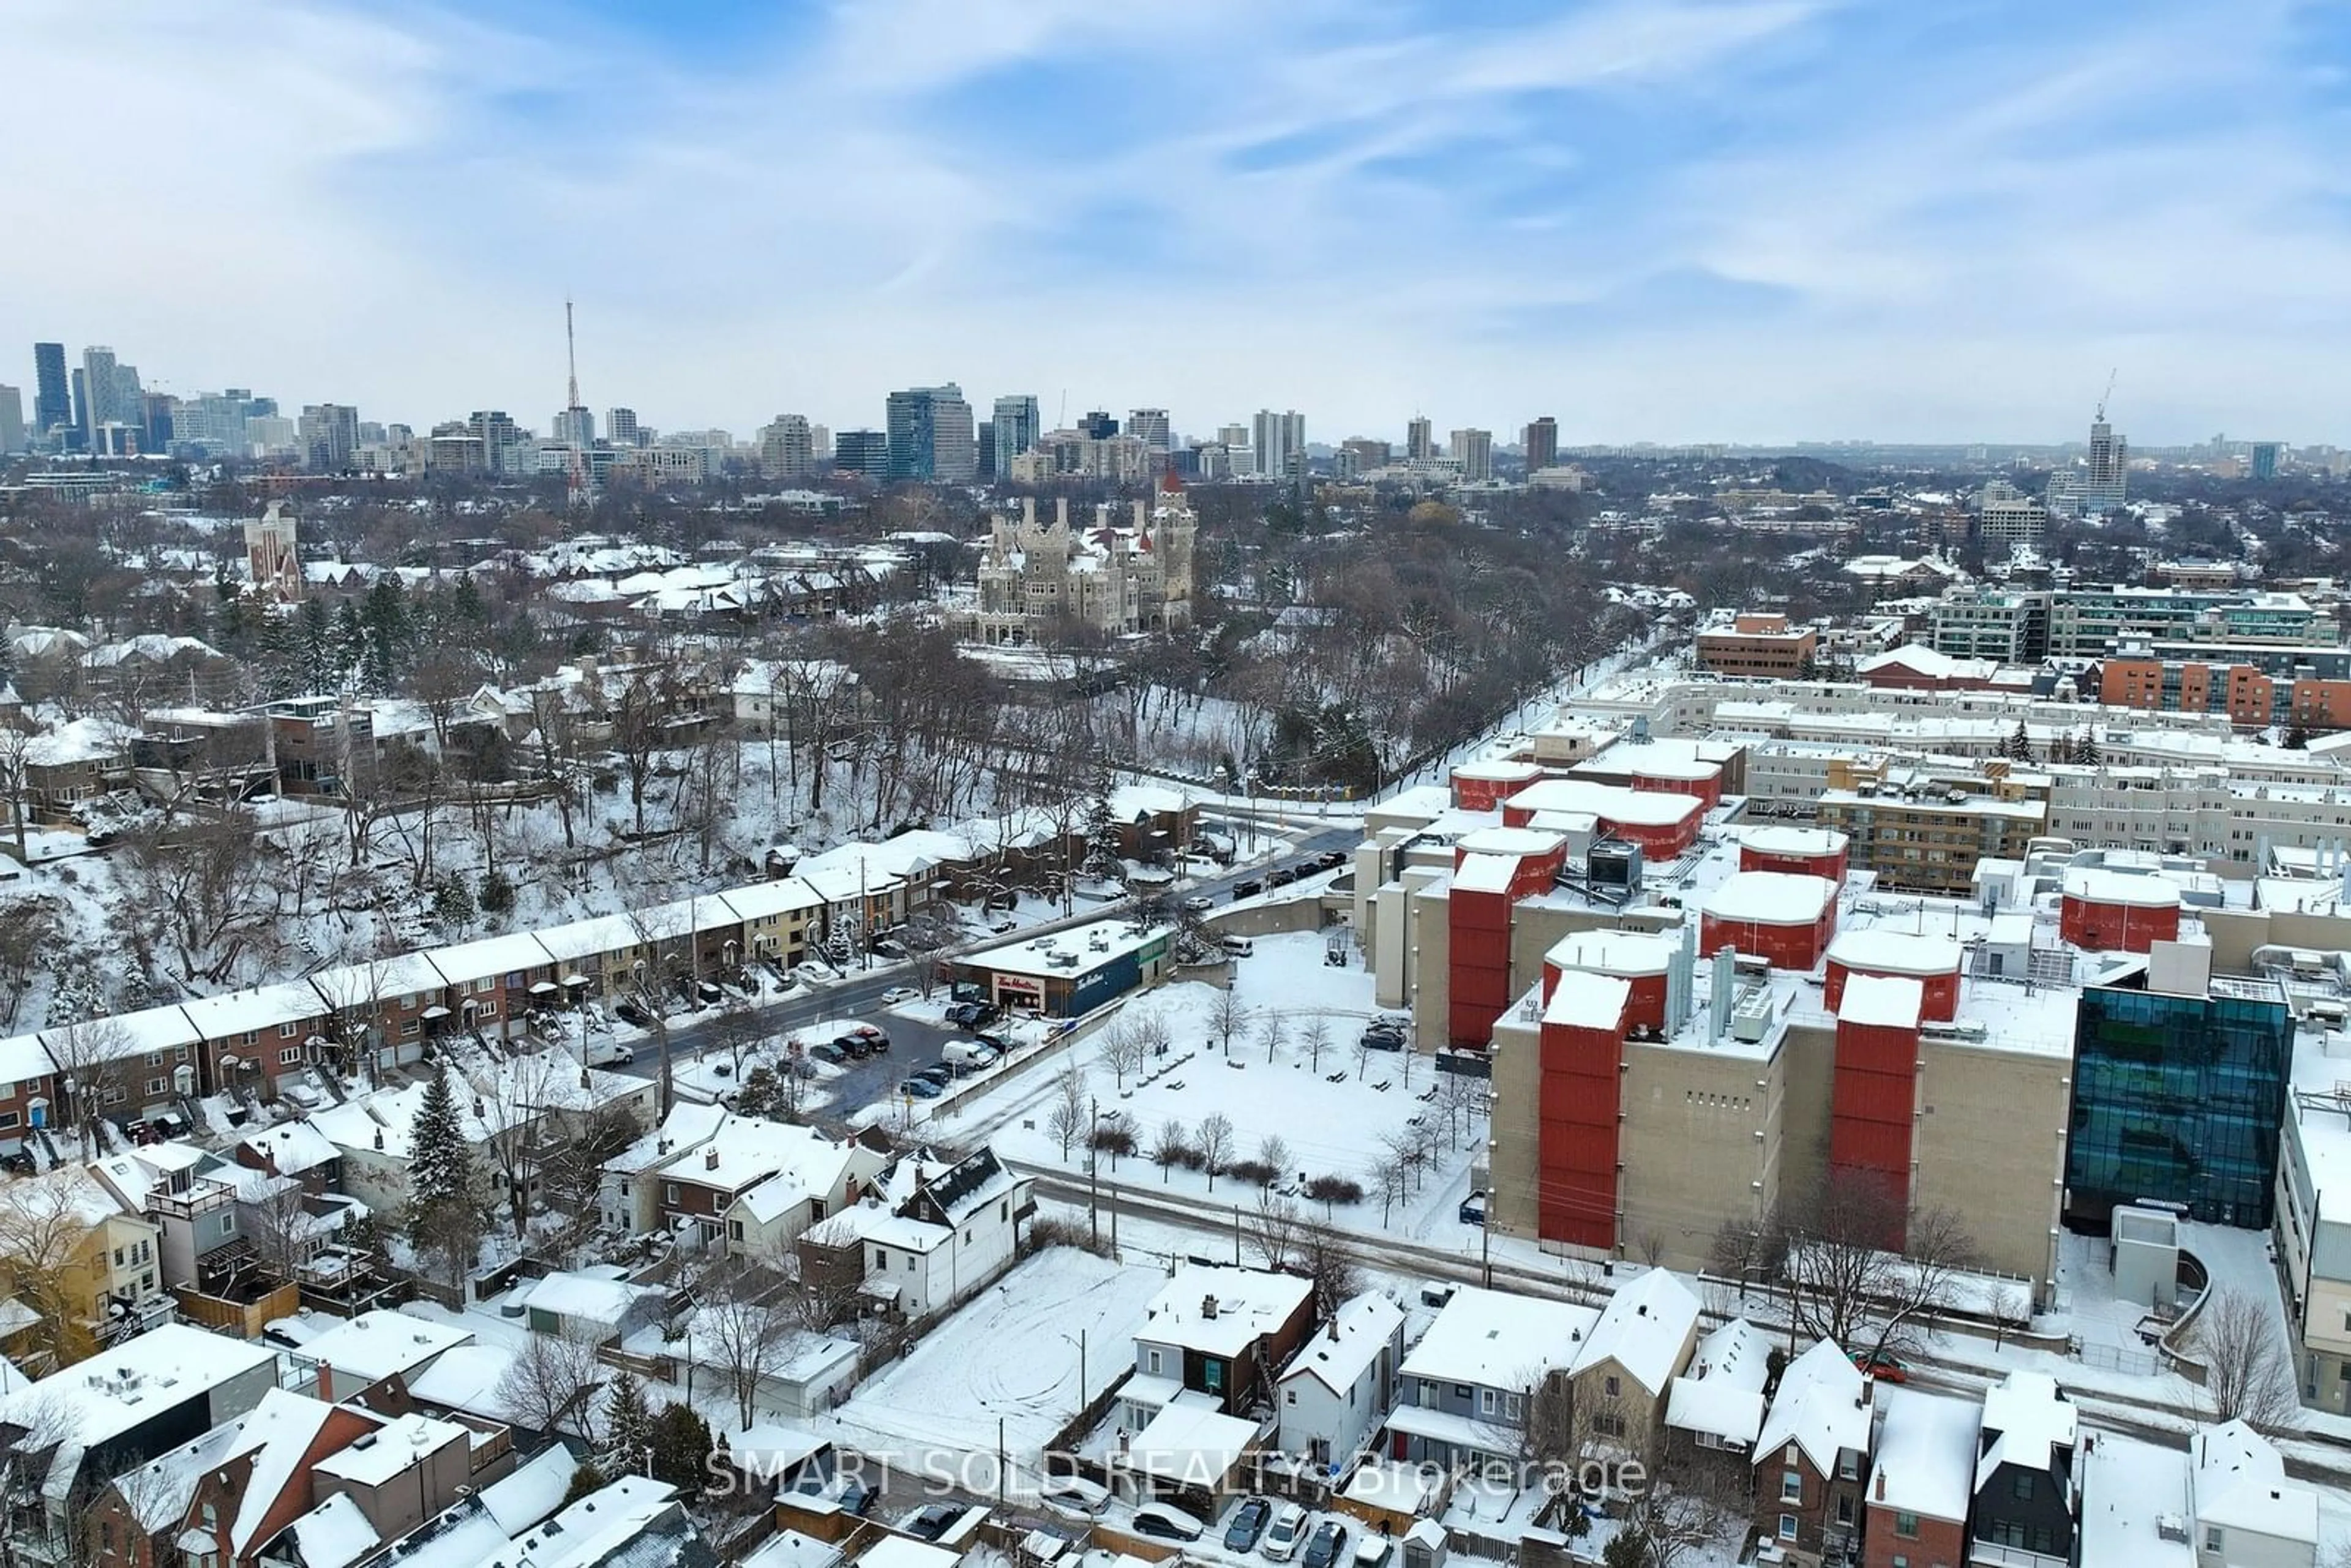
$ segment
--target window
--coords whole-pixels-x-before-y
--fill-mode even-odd
[[[1516,1420],[1521,1416],[1523,1403],[1522,1396],[1514,1393],[1508,1396],[1506,1399],[1506,1414],[1509,1418]]]
[[[1896,1535],[1907,1539],[1917,1539],[1919,1533],[1919,1521],[1917,1513],[1896,1511],[1894,1517],[1894,1531]]]
[[[664,1183],[664,1197],[665,1202],[674,1204],[679,1200],[679,1188],[677,1184],[674,1182]]]
[[[1782,1483],[1781,1490],[1781,1500],[1784,1502],[1802,1502],[1803,1493],[1802,1478],[1800,1471],[1788,1470],[1783,1472]]]
[[[1467,1400],[1472,1397],[1473,1392],[1471,1385],[1465,1384],[1457,1384],[1454,1387],[1454,1394],[1457,1398]]]
[[[1779,1538],[1783,1541],[1795,1541],[1799,1532],[1797,1516],[1790,1513],[1782,1513],[1779,1519]]]
[[[2012,1498],[2021,1501],[2030,1501],[2034,1494],[2034,1479],[2032,1472],[2020,1469],[2013,1474],[2011,1484]]]
[[[1836,1505],[1835,1510],[1837,1522],[1842,1525],[1850,1525],[1854,1519],[1854,1510],[1853,1500],[1850,1494],[1839,1494],[1835,1500]]]
[[[1907,1555],[1896,1552],[1891,1559],[1890,1568],[1910,1568],[1910,1562]]]
[[[1008,1222],[1008,1199],[999,1201],[999,1222]]]
[[[298,1045],[281,1049],[278,1054],[278,1064],[284,1066],[298,1064],[302,1055],[301,1048]]]
[[[298,1033],[298,1026],[296,1022],[288,1022],[281,1023],[278,1030],[279,1039],[295,1039]]]
[[[0,1129],[16,1128],[19,1124],[20,1116],[16,1111],[0,1111]]]
[[[1162,1353],[1155,1348],[1146,1351],[1146,1370],[1149,1375],[1156,1375],[1160,1374],[1162,1369]]]
[[[145,1092],[150,1095],[158,1095],[167,1092],[169,1085],[167,1080],[161,1078],[149,1078],[145,1084]]]
[[[887,1271],[887,1249],[877,1248],[874,1252],[873,1259],[873,1267],[876,1272]]]
[[[743,1239],[744,1233],[743,1223],[739,1220],[730,1220],[728,1226],[728,1233],[731,1239],[737,1241]]]
[[[1480,1390],[1479,1406],[1480,1413],[1489,1416],[1496,1414],[1499,1403],[1497,1392],[1490,1388]]]
[[[1838,1471],[1840,1479],[1850,1480],[1858,1479],[1858,1454],[1852,1449],[1840,1450]]]
[[[1621,1380],[1614,1375],[1604,1378],[1604,1393],[1607,1397],[1615,1398],[1621,1396]]]
[[[2207,1530],[2206,1549],[2209,1552],[2219,1554],[2224,1552],[2224,1536],[2222,1529],[2217,1526],[2209,1526]]]
[[[1284,1389],[1284,1406],[1294,1406],[1297,1403],[1297,1392],[1294,1386]]]

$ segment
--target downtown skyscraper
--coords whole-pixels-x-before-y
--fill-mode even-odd
[[[1002,395],[995,399],[991,432],[993,445],[993,473],[999,477],[1009,475],[1013,458],[1034,448],[1042,433],[1038,398],[1027,394]]]
[[[968,484],[977,476],[976,436],[970,405],[954,382],[934,387],[909,389],[888,395],[886,427],[889,448],[889,476],[893,479]]]
[[[73,414],[64,344],[54,342],[37,342],[34,346],[36,372],[34,413],[34,434],[46,441],[56,432],[72,427]]]

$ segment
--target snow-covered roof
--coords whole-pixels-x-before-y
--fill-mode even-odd
[[[1837,1010],[1838,1020],[1865,1027],[1915,1030],[1920,1022],[1924,992],[1920,981],[1913,977],[1856,974],[1847,980]]]
[[[1519,855],[1484,852],[1473,852],[1464,855],[1454,873],[1453,886],[1460,892],[1499,894],[1507,893],[1518,873],[1520,859]]]
[[[1769,1376],[1770,1343],[1764,1333],[1744,1319],[1733,1319],[1699,1340],[1687,1374],[1674,1380],[1667,1405],[1667,1425],[1678,1429],[1711,1435],[1751,1448],[1766,1414],[1762,1391]]]
[[[381,1539],[350,1493],[335,1493],[323,1503],[294,1521],[291,1527],[304,1568],[347,1568],[373,1551]]]
[[[1573,1376],[1611,1360],[1654,1396],[1665,1393],[1698,1321],[1701,1306],[1698,1297],[1669,1270],[1653,1269],[1615,1291],[1591,1333],[1587,1334],[1570,1368]]]
[[[475,1335],[468,1329],[391,1310],[380,1309],[365,1312],[316,1336],[302,1346],[302,1354],[335,1370],[338,1394],[397,1375],[412,1375],[454,1347],[472,1343]]]
[[[2181,902],[2178,885],[2166,877],[2116,873],[2091,868],[2076,868],[2066,871],[2062,883],[2064,897],[2101,904],[2152,908],[2177,908]]]
[[[2003,1463],[2046,1474],[2051,1470],[2053,1451],[2074,1448],[2077,1432],[2077,1411],[2049,1374],[2014,1370],[1985,1395],[1980,1426],[1991,1440],[1983,1447],[1976,1463],[1974,1487],[1979,1493]]]
[[[1544,956],[1544,962],[1564,970],[1584,970],[1626,977],[1665,975],[1680,943],[1675,938],[1665,935],[1600,928],[1562,936]]]
[[[1311,1335],[1280,1375],[1280,1382],[1311,1375],[1336,1394],[1345,1395],[1392,1343],[1403,1321],[1403,1311],[1381,1292],[1365,1291],[1342,1305],[1330,1324]]]
[[[640,1476],[623,1476],[491,1554],[481,1568],[580,1568],[611,1563],[619,1552],[659,1524],[674,1533],[687,1527],[674,1500],[674,1488]],[[680,1557],[674,1540],[651,1555],[632,1560],[641,1568],[675,1563]]]
[[[2252,1532],[2274,1539],[2316,1543],[2318,1536],[2318,1501],[2314,1491],[2287,1480],[2278,1450],[2241,1419],[2198,1431],[2189,1441],[2195,1516],[2200,1523]]]
[[[1907,643],[1856,663],[1855,674],[1864,678],[1882,669],[1902,669],[1937,679],[1965,678],[1989,678],[1997,664],[1989,659],[1970,659],[1945,654],[1924,643]]]
[[[1166,1406],[1132,1439],[1122,1458],[1134,1470],[1182,1485],[1215,1487],[1257,1442],[1258,1429],[1255,1421],[1222,1413],[1212,1397],[1185,1395]]]
[[[674,1104],[669,1115],[655,1128],[644,1133],[635,1143],[605,1162],[603,1169],[615,1174],[633,1175],[653,1168],[685,1151],[697,1148],[734,1114],[718,1103],[698,1103],[681,1100]]]
[[[447,985],[441,974],[423,953],[403,953],[375,960],[327,968],[311,977],[311,983],[332,1009],[360,1008],[388,998],[439,994]]]
[[[1742,845],[1766,854],[1811,857],[1833,854],[1847,847],[1847,836],[1835,830],[1773,824],[1741,828],[1739,836]]]
[[[497,1388],[517,1356],[517,1351],[505,1345],[465,1343],[447,1350],[408,1381],[412,1396],[422,1404],[504,1421],[510,1414]]]
[[[280,1124],[246,1135],[242,1145],[266,1156],[280,1175],[296,1176],[331,1163],[340,1157],[338,1149],[308,1120]]]
[[[315,1472],[363,1486],[381,1486],[423,1462],[425,1456],[455,1443],[470,1448],[470,1429],[461,1424],[411,1411],[386,1423],[370,1442],[365,1436],[348,1447],[316,1461]]]
[[[741,1561],[740,1568],[833,1568],[841,1559],[841,1549],[836,1545],[786,1529],[768,1538]]]
[[[598,1271],[577,1270],[551,1272],[530,1286],[521,1298],[526,1307],[566,1318],[600,1323],[619,1324],[639,1302],[664,1295],[658,1287],[632,1284],[623,1279]]]
[[[812,889],[789,876],[723,891],[718,897],[738,920],[757,921],[792,912],[820,907],[824,900]]]
[[[1527,1387],[1535,1375],[1569,1366],[1598,1321],[1598,1312],[1589,1307],[1466,1286],[1457,1291],[1405,1359],[1402,1370],[1404,1375],[1501,1389]]]
[[[1662,827],[1678,825],[1705,811],[1705,802],[1697,797],[1669,792],[1646,792],[1587,779],[1542,779],[1510,795],[1506,803],[1512,810],[1531,812],[1562,812],[1602,817],[1623,824]]]
[[[304,1024],[327,1018],[332,1011],[308,982],[296,981],[263,986],[189,1001],[181,1006],[193,1028],[204,1039],[217,1043],[243,1034],[275,1030],[286,1023]]]
[[[2193,1568],[2199,1562],[2191,1528],[2189,1455],[2114,1434],[2101,1434],[2093,1449],[2084,1456],[2082,1502],[2076,1544],[2079,1561],[2085,1565],[2110,1563],[2134,1568]],[[2229,1562],[2252,1561],[2230,1552]]]
[[[1914,1389],[1887,1387],[1878,1390],[1883,1410],[1868,1495],[1876,1506],[1949,1522],[1964,1522],[1973,1496],[1972,1476],[1981,1409],[1974,1401],[1946,1397]]]
[[[275,1350],[182,1323],[164,1323],[139,1336],[120,1341],[81,1363],[51,1375],[0,1403],[0,1416],[41,1427],[69,1424],[76,1444],[92,1448],[150,1419],[168,1404],[202,1396],[213,1388],[275,1362]]]
[[[63,1064],[95,1059],[117,1061],[157,1051],[168,1051],[198,1043],[201,1036],[180,1006],[173,1004],[112,1015],[83,1024],[43,1030],[40,1033],[52,1059]]]
[[[1179,1346],[1213,1356],[1232,1357],[1263,1336],[1278,1333],[1311,1295],[1312,1282],[1301,1276],[1248,1269],[1186,1264],[1170,1279],[1147,1305],[1144,1322],[1134,1333],[1138,1341]]]
[[[1631,993],[1628,980],[1583,970],[1568,970],[1562,974],[1542,1016],[1543,1023],[1566,1028],[1614,1031],[1621,1026]]]
[[[525,972],[555,962],[530,932],[507,934],[429,950],[426,956],[447,982],[453,985]]]
[[[1755,1453],[1761,1457],[1792,1443],[1798,1446],[1818,1472],[1832,1474],[1841,1449],[1868,1452],[1872,1413],[1865,1398],[1865,1378],[1834,1341],[1822,1340],[1786,1366],[1760,1432]]]
[[[1855,926],[1840,931],[1832,940],[1825,954],[1829,961],[1852,969],[1923,977],[1954,974],[1959,970],[1962,954],[1959,944],[1947,938],[1884,928]]]
[[[1122,918],[1104,920],[1040,936],[1012,941],[998,946],[964,954],[957,961],[960,965],[997,973],[1050,977],[1081,977],[1168,936],[1169,927],[1155,925],[1139,933],[1131,921]],[[1077,956],[1075,966],[1054,964],[1051,959],[1056,955]]]
[[[481,1505],[509,1536],[520,1533],[553,1515],[560,1506],[577,1469],[577,1461],[562,1443],[555,1443],[501,1479],[482,1490],[479,1495]]]
[[[1730,874],[1705,899],[1704,913],[1718,918],[1762,925],[1806,925],[1815,923],[1834,900],[1837,884],[1824,878],[1794,873],[1743,870]]]
[[[24,1083],[48,1076],[55,1071],[54,1063],[37,1034],[27,1033],[0,1039],[0,1084]]]
[[[665,1178],[738,1193],[756,1182],[768,1185],[766,1178],[787,1179],[808,1192],[830,1191],[847,1156],[846,1145],[812,1128],[726,1113],[693,1150],[677,1153],[663,1173]]]

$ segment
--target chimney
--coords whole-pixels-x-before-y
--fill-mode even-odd
[[[707,1170],[716,1170],[720,1162],[720,1151],[714,1147],[705,1151],[705,1164]]]
[[[1708,1041],[1719,1041],[1726,1032],[1735,988],[1737,950],[1734,946],[1726,946],[1714,955],[1708,1000],[1709,1009]]]
[[[1886,1480],[1884,1471],[1881,1468],[1876,1479],[1875,1489],[1875,1500],[1882,1504],[1886,1497]]]
[[[379,1126],[373,1133],[373,1146],[378,1151],[382,1151],[385,1146],[385,1141],[383,1130]]]
[[[325,1404],[336,1403],[334,1389],[332,1365],[323,1362],[319,1363],[316,1371],[316,1397]]]
[[[1213,1321],[1217,1315],[1217,1299],[1212,1294],[1204,1296],[1201,1311],[1203,1320]]]

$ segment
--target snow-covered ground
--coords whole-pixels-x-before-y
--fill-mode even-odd
[[[1002,1444],[1017,1490],[1023,1476],[1034,1479],[1046,1444],[1134,1363],[1133,1337],[1166,1275],[1158,1268],[1121,1264],[1078,1250],[1058,1248],[1041,1251],[931,1331],[907,1357],[862,1385],[855,1396],[818,1425],[847,1444],[898,1468],[916,1469],[944,1453],[956,1461],[967,1455],[991,1460]],[[993,1471],[972,1477],[974,1491],[993,1491]]]

